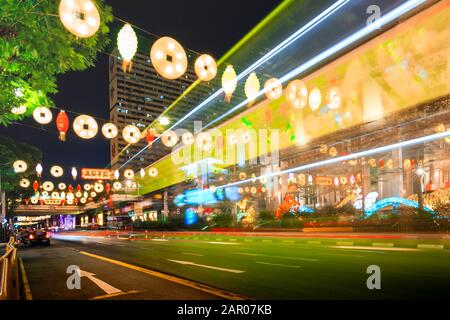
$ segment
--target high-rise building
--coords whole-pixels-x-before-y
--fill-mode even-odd
[[[148,52],[137,52],[133,60],[131,72],[123,72],[121,59],[116,48],[113,52],[109,62],[109,73],[110,121],[117,125],[120,133],[110,143],[111,168],[116,169],[120,167],[132,158],[124,167],[137,170],[159,159],[169,151],[160,143],[155,143],[155,145],[135,156],[141,150],[147,145],[144,137],[139,142],[125,149],[128,144],[122,137],[122,131],[124,127],[131,124],[136,126],[142,131],[157,118],[168,107],[197,79],[193,67],[196,56],[191,52],[187,52],[189,64],[186,73],[176,80],[168,80],[159,75],[151,63]]]

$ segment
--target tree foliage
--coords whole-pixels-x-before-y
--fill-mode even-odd
[[[51,95],[57,93],[56,75],[71,71],[80,71],[94,65],[96,55],[108,45],[109,41],[108,35],[109,31],[108,24],[113,18],[111,8],[103,3],[103,0],[93,0],[99,10],[101,18],[101,24],[99,30],[92,38],[78,38],[65,29],[60,20],[58,14],[59,1],[51,0],[0,0],[0,124],[4,125],[32,114],[35,107],[42,106],[54,106]],[[11,107],[26,106],[28,111],[22,116],[11,114]]]

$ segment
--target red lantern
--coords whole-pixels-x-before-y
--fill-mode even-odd
[[[79,183],[76,188],[76,189],[79,193],[81,190],[81,186]]]
[[[68,131],[69,125],[69,119],[67,115],[64,110],[61,110],[58,115],[56,119],[56,125],[59,132],[60,133],[59,138],[61,141],[65,141],[66,139],[66,132]]]
[[[146,139],[146,140],[149,146],[155,139],[155,135],[153,130],[147,130]]]
[[[385,163],[383,159],[380,159],[379,162],[379,167],[382,168],[384,167]]]
[[[105,188],[107,194],[109,194],[111,187],[109,183],[106,183]]]
[[[39,187],[39,183],[35,180],[33,184],[33,189],[36,193],[38,191]]]
[[[68,190],[71,194],[73,192],[73,188],[72,185],[70,185],[68,186]]]

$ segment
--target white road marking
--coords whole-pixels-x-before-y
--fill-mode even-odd
[[[196,256],[205,256],[201,254],[190,253],[182,252],[182,254]]]
[[[245,271],[234,269],[230,269],[212,266],[209,265],[197,264],[193,262],[189,261],[182,261],[178,260],[166,259],[169,261],[180,264],[185,265],[190,265],[205,268],[216,270],[233,273],[244,273]]]
[[[417,248],[426,249],[444,249],[444,245],[428,244],[419,244],[418,243]]]
[[[256,253],[248,253],[234,252],[234,254],[244,255],[253,256],[259,256],[263,257],[276,258],[292,260],[312,261],[315,262],[319,261],[319,259],[308,258],[294,257],[286,256],[268,255]]]
[[[382,243],[372,243],[372,246],[377,247],[394,247],[394,243],[386,243],[380,242]]]
[[[233,245],[237,245],[238,243],[233,242],[229,243],[231,242],[225,242],[211,241],[212,242],[208,242],[206,243],[213,244],[218,244]]]
[[[300,268],[300,266],[291,265],[281,264],[271,263],[256,261],[255,263],[259,264],[275,266],[285,267],[296,268]]]
[[[85,277],[87,278],[96,284],[101,289],[107,294],[123,293],[122,292],[122,291],[97,278],[96,278],[94,273],[87,272],[83,270],[80,270],[80,277]]]
[[[381,247],[361,246],[336,246],[333,248],[346,249],[358,249],[362,250],[367,249],[367,251],[373,250],[392,251],[420,251],[420,250],[412,248],[399,248]]]
[[[151,241],[165,242],[169,241],[170,240],[159,238],[155,238],[150,240],[153,240]]]

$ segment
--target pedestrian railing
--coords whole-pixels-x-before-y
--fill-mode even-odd
[[[4,255],[0,257],[0,300],[19,300],[19,275],[17,261],[17,250],[15,246],[15,241],[13,237],[11,237],[10,240],[6,246],[6,251]]]

